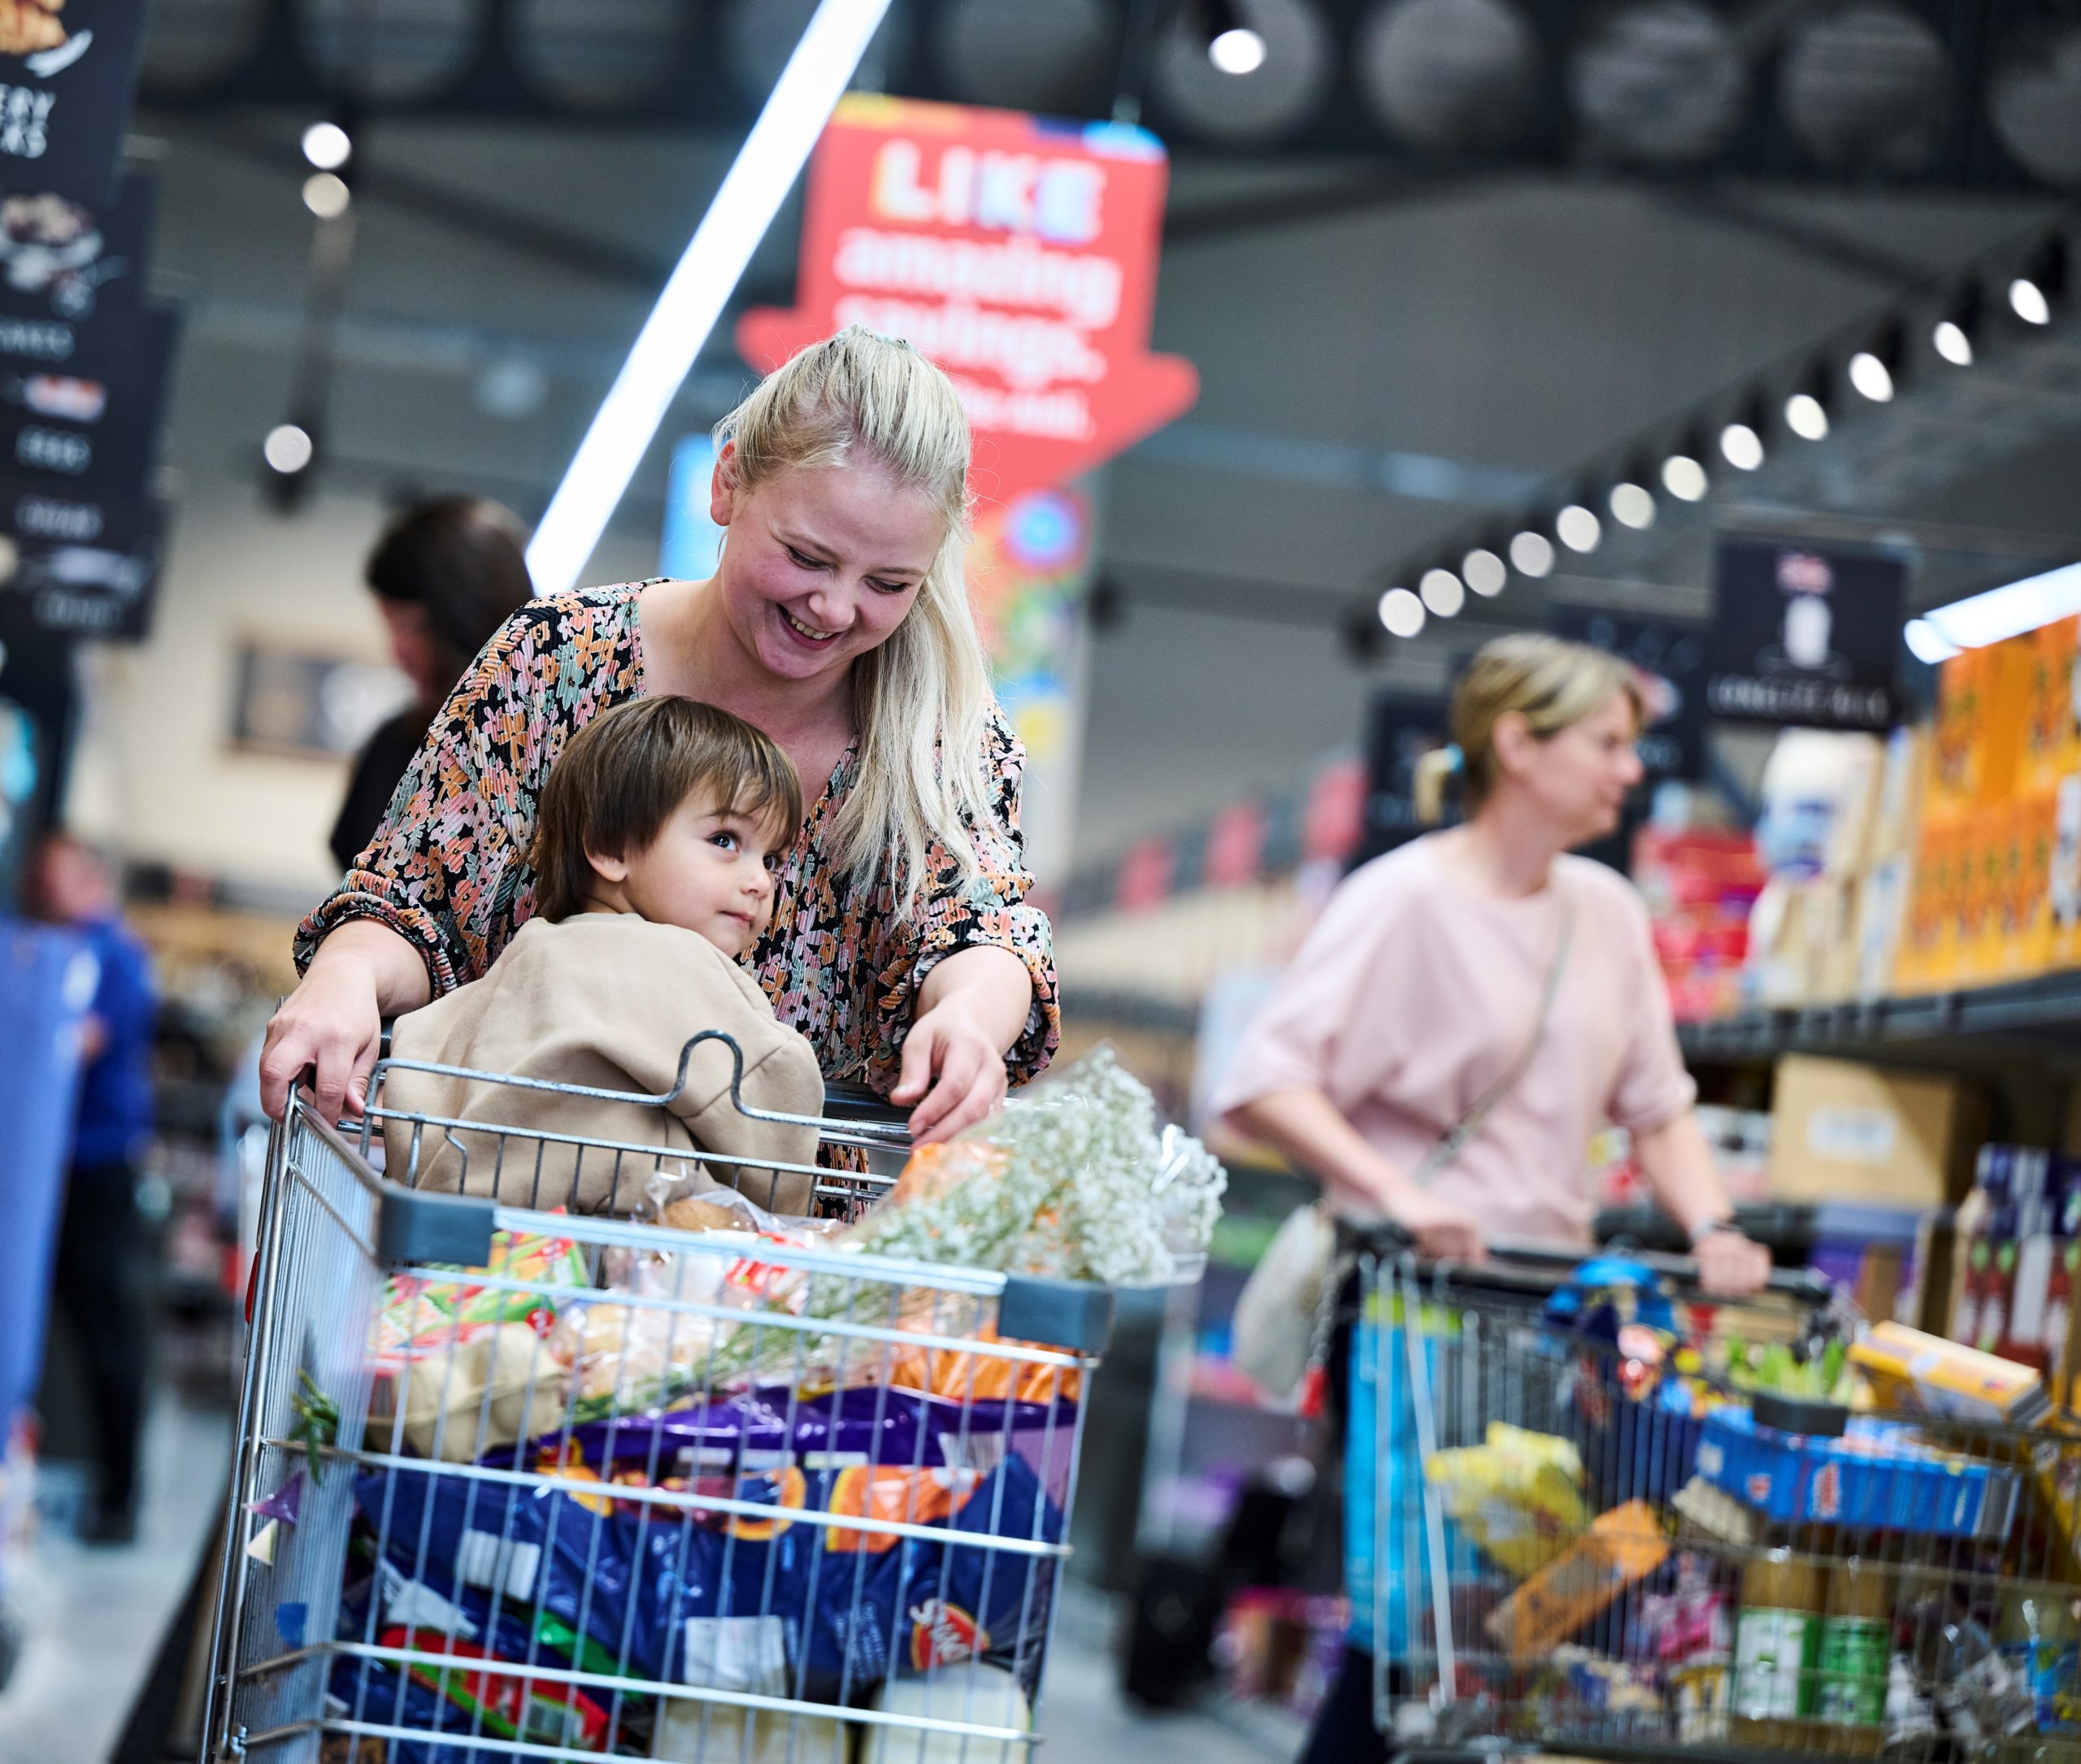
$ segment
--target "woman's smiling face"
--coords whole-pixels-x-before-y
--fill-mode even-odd
[[[945,521],[927,491],[899,483],[886,469],[870,462],[815,469],[783,469],[749,490],[738,485],[727,448],[715,470],[710,516],[728,532],[718,580],[722,607],[737,641],[771,675],[803,681],[845,670],[854,658],[880,645],[908,614],[945,537]]]

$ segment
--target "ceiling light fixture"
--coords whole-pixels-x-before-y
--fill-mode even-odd
[[[1499,594],[1507,584],[1508,572],[1505,562],[1497,551],[1485,546],[1470,550],[1462,562],[1461,574],[1468,589],[1484,598]]]
[[[1441,619],[1450,619],[1462,611],[1466,602],[1466,589],[1459,577],[1451,571],[1442,567],[1428,569],[1419,580],[1418,590],[1423,605],[1430,613]]]
[[[1657,511],[1653,495],[1642,484],[1629,478],[1614,485],[1608,496],[1608,506],[1614,518],[1623,525],[1633,530],[1644,530],[1653,525]]]
[[[891,0],[819,0],[820,3],[636,340],[528,546],[527,563],[537,594],[558,593],[574,584],[755,249],[796,180],[887,11]]]
[[[1602,524],[1592,510],[1578,503],[1570,503],[1557,511],[1554,523],[1557,535],[1569,549],[1583,555],[1593,552],[1602,541]]]
[[[1557,558],[1553,544],[1544,535],[1527,528],[1518,532],[1510,541],[1508,549],[1510,563],[1522,574],[1532,578],[1544,578],[1552,573]]]
[[[352,141],[346,130],[336,122],[323,121],[313,124],[305,130],[301,141],[302,151],[307,162],[319,171],[336,172],[346,164],[352,154]]]
[[[1377,609],[1379,622],[1390,635],[1401,638],[1411,638],[1421,632],[1426,616],[1424,606],[1418,596],[1405,588],[1395,587],[1383,593]]]
[[[1218,71],[1232,76],[1244,76],[1257,72],[1266,60],[1267,49],[1262,36],[1245,21],[1235,0],[1202,0],[1202,27],[1206,35],[1207,58]]]
[[[2070,255],[2064,237],[2056,232],[2047,236],[2033,252],[2009,288],[2009,299],[2013,311],[2026,323],[2040,328],[2049,324],[2066,291]]]
[[[1696,453],[1680,450],[1671,453],[1664,461],[1660,473],[1665,488],[1673,496],[1688,503],[1701,501],[1710,490],[1710,478]]]

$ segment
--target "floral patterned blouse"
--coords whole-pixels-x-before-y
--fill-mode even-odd
[[[506,621],[444,705],[393,797],[385,819],[339,888],[299,926],[295,949],[300,971],[331,929],[354,917],[376,918],[420,949],[437,997],[483,975],[534,907],[535,876],[527,863],[540,789],[571,735],[604,710],[644,694],[645,667],[636,582],[575,591],[531,603]],[[1001,713],[993,710],[986,737],[986,775],[995,780],[994,815],[974,832],[982,874],[964,889],[954,857],[936,844],[914,906],[900,915],[893,875],[886,867],[868,887],[831,867],[825,839],[855,776],[856,749],[843,755],[778,873],[773,923],[747,959],[780,1017],[811,1041],[828,1080],[864,1082],[884,1095],[893,1088],[919,988],[945,956],[971,945],[1002,947],[1023,960],[1035,993],[1026,1026],[1006,1059],[1015,1084],[1044,1068],[1059,1038],[1058,996],[1049,920],[1026,899],[1033,881],[1023,862],[1018,795],[1024,753]]]

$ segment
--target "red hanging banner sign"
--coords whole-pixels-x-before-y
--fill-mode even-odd
[[[977,444],[971,486],[980,499],[1007,504],[1024,490],[1059,485],[1110,458],[1190,407],[1198,379],[1188,360],[1148,351],[1168,166],[1160,142],[1128,125],[1049,121],[1018,113],[854,94],[840,103],[810,164],[796,307],[749,311],[736,326],[738,346],[760,371],[771,371],[800,348],[854,322],[909,341],[950,374],[965,403]]]

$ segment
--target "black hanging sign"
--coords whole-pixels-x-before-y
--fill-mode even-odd
[[[93,206],[104,201],[114,184],[130,123],[140,58],[146,0],[0,0],[0,193],[56,195]]]
[[[1888,553],[1765,540],[1724,538],[1718,542],[1716,564],[1716,610],[1709,648],[1705,704],[1713,717],[1776,725],[1870,731],[1886,729],[1896,719],[1896,663],[1900,648],[1907,564]]]
[[[154,306],[96,326],[63,367],[45,366],[0,350],[0,474],[63,498],[105,502],[134,502],[145,494],[155,458],[178,332],[179,309]]]
[[[159,583],[169,514],[163,502],[147,501],[102,510],[100,524],[91,539],[34,534],[35,518],[25,524],[33,530],[19,539],[0,537],[0,627],[24,627],[83,637],[138,641],[147,636]],[[19,519],[24,498],[11,495],[5,503]]]
[[[1552,628],[1556,635],[1602,650],[1631,663],[1642,676],[1647,715],[1637,748],[1648,779],[1698,780],[1703,772],[1708,633],[1703,625],[1615,613],[1581,606],[1559,606],[1552,611]]]

